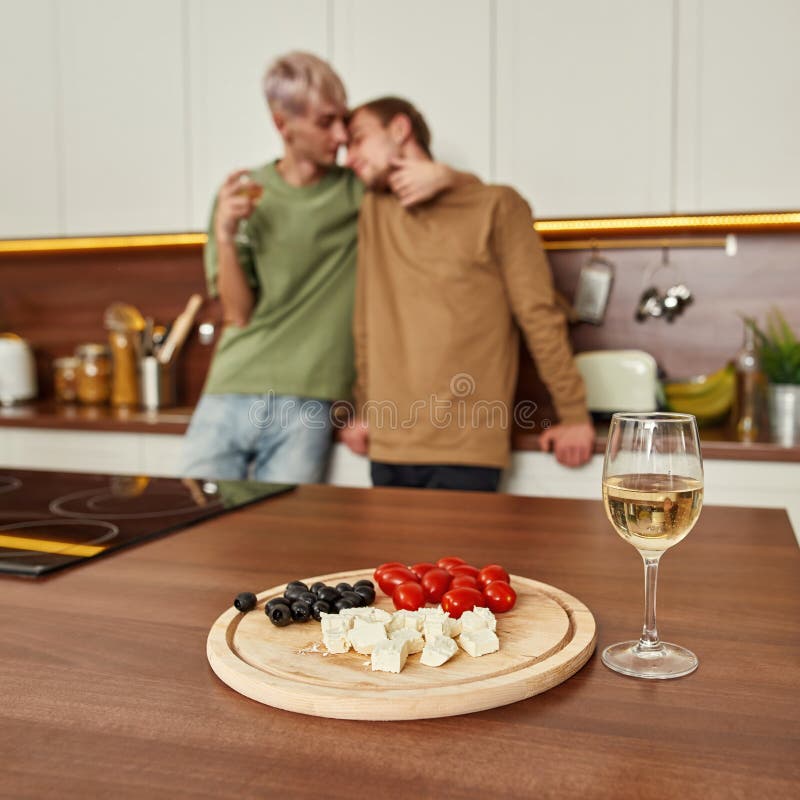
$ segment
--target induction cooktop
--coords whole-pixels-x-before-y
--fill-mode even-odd
[[[0,572],[32,577],[48,574],[191,525],[195,523],[291,490],[293,485],[240,481],[182,479],[13,470],[0,470]]]

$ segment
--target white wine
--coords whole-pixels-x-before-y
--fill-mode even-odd
[[[688,477],[654,474],[629,474],[606,478],[603,484],[603,500],[607,516],[619,535],[641,551],[659,553],[675,545],[690,532],[697,520],[702,507],[703,491],[702,481]]]

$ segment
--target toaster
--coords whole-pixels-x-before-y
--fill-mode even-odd
[[[575,363],[583,378],[586,387],[588,408],[595,416],[606,417],[616,412],[649,412],[657,410],[659,387],[656,361],[649,353],[638,350],[601,350],[580,353],[575,356]]]
[[[27,342],[15,334],[3,333],[0,336],[0,405],[6,406],[34,398],[37,393],[37,384],[35,363],[32,351]]]

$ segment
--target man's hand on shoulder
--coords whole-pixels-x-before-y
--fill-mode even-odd
[[[425,159],[395,158],[391,163],[393,168],[388,179],[390,189],[404,207],[411,207],[431,199],[443,191],[468,183],[479,183],[478,178],[468,173],[458,172],[445,164]]]
[[[552,448],[559,463],[571,467],[581,466],[590,460],[593,453],[595,438],[595,430],[589,422],[576,424],[558,424],[542,432],[540,438],[541,446],[544,451],[548,451]]]
[[[340,438],[354,454],[366,456],[368,454],[369,436],[369,432],[368,423],[361,421],[350,421],[340,432]]]

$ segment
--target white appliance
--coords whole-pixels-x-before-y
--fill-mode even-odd
[[[37,393],[37,386],[35,362],[31,348],[25,340],[12,333],[1,333],[0,338],[0,405],[7,406],[26,400],[33,399]]]
[[[591,412],[602,414],[627,411],[632,412],[650,412],[658,409],[658,386],[656,361],[649,353],[637,350],[604,350],[579,353],[575,357],[575,363],[583,377],[587,393],[587,406]]]

